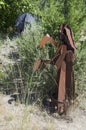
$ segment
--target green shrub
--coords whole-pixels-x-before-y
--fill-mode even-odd
[[[18,46],[19,50],[19,55],[21,59],[21,61],[18,65],[17,63],[17,69],[19,73],[19,77],[23,79],[24,80],[24,84],[23,85],[25,84],[27,86],[22,86],[26,88],[25,89],[24,88],[26,95],[28,90],[28,92],[31,91],[37,93],[39,93],[40,97],[44,98],[43,97],[45,94],[45,96],[50,92],[48,91],[52,90],[54,91],[53,87],[55,87],[55,82],[56,84],[54,77],[53,79],[53,75],[55,71],[55,69],[49,65],[48,65],[46,69],[42,70],[43,69],[39,69],[37,72],[33,72],[33,67],[36,60],[40,58],[43,59],[49,59],[50,57],[48,51],[49,51],[49,47],[47,44],[47,46],[42,48],[42,49],[38,47],[40,41],[43,35],[43,31],[36,25],[34,30],[30,30],[26,29],[19,38],[16,39],[16,42]],[[52,70],[52,75],[51,73]]]
[[[81,90],[85,90],[86,88],[86,41],[84,41],[83,44],[82,44],[79,46],[78,47],[77,53],[75,54],[77,54],[76,61],[74,66],[75,74],[76,90],[76,91]]]

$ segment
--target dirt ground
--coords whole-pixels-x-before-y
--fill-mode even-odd
[[[25,106],[25,105],[13,102],[12,104],[8,104],[9,96],[8,96],[1,94],[0,95],[0,130],[86,130],[86,93],[81,93],[83,94],[79,95],[75,101],[75,103],[71,106],[70,107],[68,111],[66,116],[59,116],[58,113],[51,114],[51,115],[49,114],[45,111],[41,111],[37,106],[33,105]]]

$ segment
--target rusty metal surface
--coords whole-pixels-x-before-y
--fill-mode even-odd
[[[58,94],[58,102],[62,102],[60,103],[58,103],[58,111],[61,113],[63,113],[64,109],[64,104],[63,104],[65,100],[66,86],[66,65],[65,61],[63,61],[61,67],[60,76],[59,81]]]
[[[74,50],[76,49],[73,38],[71,31],[71,30],[66,27],[65,28],[69,42],[71,46]]]
[[[63,113],[64,112],[64,101],[65,101],[65,94],[66,94],[66,63],[64,59],[67,51],[67,47],[65,45],[63,45],[61,50],[61,54],[63,54],[63,56],[62,59],[58,62],[58,64],[57,65],[59,64],[59,62],[60,62],[61,65],[61,68],[60,68],[60,75],[59,75],[59,87],[57,88],[58,89],[58,111],[59,111],[59,113]],[[61,61],[61,62],[60,62]]]
[[[34,72],[38,70],[40,65],[41,65],[41,61],[42,63],[41,59],[38,59],[34,64],[33,70]]]
[[[58,70],[59,70],[66,55],[67,51],[66,46],[64,45],[63,44],[61,48],[60,52],[61,50],[60,55],[55,64],[57,69]]]
[[[34,67],[34,71],[38,70],[38,69],[40,65],[40,64],[45,65],[46,68],[46,64],[51,64],[56,66],[56,70],[59,74],[58,75],[57,84],[60,84],[57,87],[57,92],[56,90],[57,95],[57,99],[53,99],[53,98],[51,99],[55,107],[56,105],[58,110],[58,111],[61,115],[61,113],[66,113],[66,112],[71,100],[74,98],[75,89],[74,82],[74,77],[73,72],[72,63],[75,58],[75,51],[76,49],[74,41],[72,32],[70,27],[66,24],[62,24],[59,29],[59,31],[58,36],[62,43],[61,47],[53,38],[48,35],[48,34],[44,36],[40,42],[40,47],[41,47],[47,43],[48,42],[50,42],[52,44],[56,47],[56,50],[58,50],[54,56],[51,60],[39,60],[35,63]]]
[[[40,46],[41,47],[47,43],[48,42],[49,42],[56,46],[56,48],[58,44],[57,44],[53,38],[48,35],[50,34],[46,34],[42,39],[39,44]]]

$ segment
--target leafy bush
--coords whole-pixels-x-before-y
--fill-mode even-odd
[[[51,95],[55,92],[57,84],[56,83],[56,79],[57,75],[56,70],[54,67],[55,66],[47,65],[45,70],[40,67],[40,68],[38,71],[34,72],[33,69],[34,64],[36,60],[40,58],[43,59],[51,59],[54,53],[54,47],[49,44],[46,44],[43,48],[39,48],[39,46],[38,46],[40,41],[43,36],[43,31],[41,27],[37,25],[34,25],[34,30],[32,27],[32,31],[29,27],[26,27],[25,31],[18,37],[11,40],[5,40],[6,44],[11,44],[11,45],[16,43],[16,45],[18,49],[18,53],[19,57],[14,59],[15,61],[15,63],[13,64],[9,63],[11,64],[6,65],[6,71],[2,74],[1,72],[0,74],[3,84],[5,85],[4,88],[11,91],[11,93],[16,91],[16,92],[20,91],[19,92],[24,94],[23,97],[23,101],[25,102],[27,96],[29,96],[29,93],[35,93],[41,98],[43,98],[49,95]],[[75,80],[76,86],[76,90],[81,90],[85,88],[85,84],[86,80],[85,81],[86,71],[86,56],[85,58],[86,50],[86,45],[85,47],[86,41],[84,41],[79,47],[78,45],[77,53],[76,51],[77,56],[76,60],[74,64]],[[1,41],[3,41],[2,39]],[[13,56],[13,54],[11,55]],[[13,58],[15,57],[11,57]]]
[[[84,25],[86,25],[86,10],[85,8],[86,4],[85,0],[69,0],[71,1],[66,0],[62,1],[63,0],[34,0],[34,2],[31,0],[19,0],[21,1],[16,0],[14,1],[10,0],[6,1],[2,0],[0,2],[0,17],[1,15],[0,21],[1,25],[0,27],[0,31],[9,32],[13,30],[15,23],[16,17],[20,14],[24,12],[29,12],[34,14],[40,17],[40,21],[44,29],[45,34],[46,32],[52,35],[56,38],[57,34],[57,32],[59,24],[64,23],[64,22],[70,25],[73,30],[74,34],[76,39],[78,39],[80,32]]]
[[[18,72],[17,76],[18,76],[24,81],[22,85],[24,89],[23,93],[25,93],[24,97],[26,97],[27,94],[29,94],[29,92],[34,92],[41,96],[40,97],[40,98],[44,98],[44,97],[48,96],[48,94],[52,95],[55,92],[57,84],[56,83],[56,77],[57,75],[56,70],[53,66],[49,65],[47,65],[46,69],[42,69],[40,68],[37,72],[33,72],[33,69],[34,63],[38,58],[47,59],[51,58],[53,55],[54,48],[49,45],[44,46],[41,50],[38,46],[39,42],[43,35],[43,31],[38,27],[36,26],[35,30],[28,30],[26,29],[24,33],[18,39],[17,37],[16,42],[19,48],[19,53],[21,61],[20,63],[16,65],[17,72]],[[74,64],[75,79],[76,87],[76,91],[80,90],[84,90],[85,89],[85,85],[86,79],[85,81],[86,71],[86,56],[85,58],[86,50],[86,45],[85,47],[86,42],[84,41],[82,45],[78,46],[78,48],[76,52],[77,56],[76,60]],[[50,52],[51,50],[51,54]]]
[[[75,74],[76,90],[77,92],[78,90],[81,91],[86,89],[86,41],[84,41],[83,44],[82,44],[79,46],[78,47],[77,53],[76,62],[74,66]]]
[[[52,75],[54,74],[53,69],[54,71],[56,70],[51,68],[53,67],[49,66],[48,65],[47,69],[41,70],[43,69],[39,69],[37,72],[33,72],[33,67],[36,60],[40,58],[42,59],[49,58],[49,52],[48,54],[49,49],[47,48],[50,46],[47,46],[42,49],[38,47],[39,43],[39,42],[41,39],[43,35],[43,31],[39,29],[41,28],[36,25],[35,24],[35,28],[34,30],[30,30],[26,28],[26,29],[20,37],[21,38],[17,38],[16,41],[17,44],[19,49],[19,53],[21,60],[22,61],[18,64],[17,69],[19,73],[20,79],[21,77],[24,81],[25,86],[22,86],[26,88],[24,89],[26,94],[27,94],[27,92],[31,91],[37,93],[39,93],[40,97],[44,96],[44,95],[46,96],[52,88],[53,92],[54,91],[53,87],[55,87],[55,82],[56,84],[55,80]],[[53,73],[51,75],[50,69]]]
[[[18,53],[17,50],[14,50],[17,55],[17,52],[19,56],[18,58],[14,57],[14,56],[13,52],[11,52],[11,56],[9,58],[14,61],[13,64],[11,62],[5,66],[5,71],[4,69],[5,76],[4,74],[2,81],[4,93],[6,91],[7,95],[8,94],[15,92],[19,92],[23,94],[23,102],[25,102],[27,97],[29,94],[30,93],[35,93],[40,96],[40,100],[42,98],[44,98],[44,96],[48,96],[48,93],[51,91],[55,91],[56,82],[54,77],[53,79],[53,74],[55,78],[55,75],[56,71],[54,70],[56,69],[49,65],[45,68],[47,69],[42,69],[40,68],[37,72],[33,72],[33,67],[36,60],[40,58],[43,59],[48,59],[53,56],[52,55],[54,48],[50,45],[46,45],[45,47],[41,48],[38,46],[40,41],[43,36],[43,31],[41,27],[37,25],[34,25],[34,27],[30,29],[28,26],[26,28],[22,34],[18,37],[14,38],[11,40],[5,40],[6,45],[10,46],[13,50],[13,46],[17,46],[16,48],[18,49]],[[51,50],[52,47],[52,52]]]

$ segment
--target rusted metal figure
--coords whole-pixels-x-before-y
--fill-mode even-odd
[[[54,56],[51,60],[45,60],[39,59],[34,65],[34,71],[35,71],[39,68],[40,64],[47,66],[45,65],[47,64],[51,64],[56,66],[56,71],[58,72],[58,76],[57,83],[58,81],[57,92],[57,99],[52,98],[51,101],[52,99],[53,105],[54,103],[56,107],[57,106],[58,111],[60,114],[65,113],[66,113],[68,107],[71,101],[74,97],[75,90],[74,85],[74,78],[72,66],[72,63],[75,58],[75,52],[76,48],[74,43],[73,36],[71,29],[67,24],[64,24],[60,25],[59,29],[58,36],[61,41],[62,44],[58,44],[54,39],[47,34],[48,35],[44,36],[40,42],[40,47],[41,47],[47,43],[48,42],[52,43],[56,48],[58,50]]]

